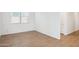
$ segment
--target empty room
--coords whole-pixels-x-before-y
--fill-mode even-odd
[[[0,46],[3,47],[46,47],[59,46],[58,40],[60,39],[60,13],[56,12],[0,12]]]
[[[79,39],[78,41],[79,37],[79,13],[77,12],[0,12],[0,47],[74,47],[79,46]]]

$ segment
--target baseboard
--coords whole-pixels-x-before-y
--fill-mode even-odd
[[[36,31],[34,30],[29,30],[31,31],[26,31],[20,32],[10,33],[2,34],[1,36],[7,35],[16,34],[26,32]]]
[[[52,37],[56,39],[60,40],[60,35],[58,36],[48,34],[43,32],[37,31],[38,32],[42,34],[46,35],[50,37]]]
[[[78,31],[79,31],[79,30],[78,30],[68,33],[63,34],[65,35],[69,35],[74,33]]]

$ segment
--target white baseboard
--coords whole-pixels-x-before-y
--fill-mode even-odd
[[[60,40],[60,35],[58,36],[53,35],[42,32],[38,31],[36,32],[39,32],[48,36],[55,38]]]
[[[36,30],[31,30],[29,31],[23,31],[17,32],[5,33],[1,35],[6,35],[13,34],[25,32],[35,31]]]

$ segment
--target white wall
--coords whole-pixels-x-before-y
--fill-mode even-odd
[[[75,12],[75,31],[79,30],[79,12]]]
[[[2,23],[2,13],[0,11],[0,37],[2,33],[2,28],[3,30],[2,26],[3,28]]]
[[[10,18],[11,14],[10,16],[11,13],[9,12],[5,12],[2,14],[3,18],[3,34],[2,32],[3,36],[5,34],[18,33],[19,32],[30,31],[35,30],[34,27],[34,13],[30,13],[29,11],[29,19],[27,24],[14,24],[10,23],[11,16]]]
[[[63,12],[60,13],[61,24],[59,25],[61,25],[60,30],[61,33],[64,33],[64,29],[65,25],[66,14]]]
[[[64,24],[63,30],[63,34],[65,34],[66,35],[71,33],[75,31],[75,17],[74,12],[66,12],[62,14],[66,17],[63,18],[64,22],[63,24]]]
[[[0,14],[0,36],[1,34],[1,12]]]
[[[36,14],[35,12],[36,20],[36,30],[47,35],[57,38],[60,38],[60,13],[54,12],[44,12],[40,13],[42,12],[37,12]]]
[[[60,17],[61,15],[61,25],[60,23],[61,27],[61,30],[60,28],[61,32],[61,33],[65,34],[66,36],[68,27],[67,23],[68,25],[68,19],[69,21],[68,17],[68,13],[64,12],[61,12]]]

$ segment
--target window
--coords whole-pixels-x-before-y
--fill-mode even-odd
[[[23,23],[27,23],[28,21],[29,16],[28,18],[29,14],[24,12],[12,12],[11,15],[11,23],[18,23],[22,24]]]
[[[11,15],[11,23],[20,23],[20,12],[12,12]]]
[[[27,12],[22,12],[21,15],[21,23],[27,23],[29,18],[29,13]]]
[[[20,12],[14,12],[13,11],[12,16],[16,17],[20,17]]]
[[[21,23],[27,23],[28,21],[27,22],[28,17],[22,17],[21,19]]]

